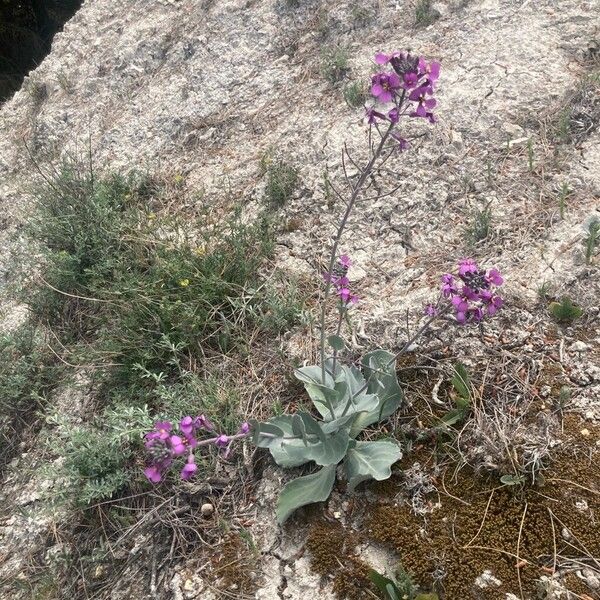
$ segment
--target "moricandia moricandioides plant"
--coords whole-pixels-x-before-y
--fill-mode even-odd
[[[424,58],[400,52],[389,54],[378,53],[374,61],[383,68],[371,77],[371,93],[374,99],[366,107],[366,120],[369,126],[369,159],[361,168],[344,147],[342,161],[348,193],[347,199],[332,185],[333,193],[347,205],[334,237],[327,270],[324,274],[324,291],[321,309],[321,364],[303,367],[295,371],[295,375],[303,384],[319,416],[315,417],[307,412],[278,416],[265,423],[250,422],[254,443],[260,447],[268,448],[276,463],[283,468],[294,468],[313,461],[319,468],[316,472],[295,479],[285,485],[279,497],[276,519],[282,524],[298,507],[328,499],[334,485],[337,469],[340,463],[351,490],[366,479],[384,480],[391,475],[391,467],[402,456],[398,444],[393,440],[361,441],[356,439],[364,429],[387,418],[401,406],[402,394],[395,372],[396,356],[383,350],[371,351],[363,357],[360,368],[339,363],[338,354],[345,344],[339,334],[349,309],[359,299],[351,292],[348,272],[351,262],[347,255],[338,256],[338,248],[351,213],[357,201],[365,198],[369,181],[392,155],[406,150],[410,142],[398,133],[400,119],[409,116],[435,121],[431,110],[436,104],[433,94],[440,68],[439,62],[428,63]],[[338,321],[336,334],[326,338],[326,318],[327,302],[333,289],[338,299]],[[347,176],[346,161],[358,169],[357,180]],[[332,349],[333,355],[327,358],[327,346]],[[387,194],[379,192],[373,201]]]
[[[284,468],[296,468],[314,462],[316,471],[292,480],[285,485],[278,499],[277,518],[281,524],[299,507],[327,499],[332,491],[340,464],[350,490],[367,479],[382,480],[390,477],[392,465],[401,458],[400,446],[393,440],[364,441],[358,438],[364,430],[388,418],[402,405],[402,393],[395,371],[397,357],[411,348],[416,340],[437,320],[450,320],[459,325],[478,322],[498,311],[504,302],[496,290],[504,281],[497,269],[483,270],[471,259],[459,261],[457,272],[443,274],[437,301],[425,307],[426,320],[395,354],[379,349],[367,353],[359,365],[346,365],[340,361],[339,354],[345,347],[340,331],[358,297],[352,291],[348,275],[352,262],[347,255],[339,255],[338,249],[352,210],[358,200],[374,201],[397,192],[401,184],[369,194],[373,177],[390,172],[382,169],[393,155],[406,151],[411,141],[399,134],[399,123],[403,117],[420,118],[434,124],[434,87],[439,76],[440,64],[402,52],[375,55],[375,62],[382,69],[371,77],[372,100],[366,107],[365,119],[368,125],[368,160],[360,167],[345,146],[342,153],[342,164],[347,190],[347,197],[328,179],[328,189],[347,206],[333,238],[328,265],[323,275],[324,284],[320,321],[320,365],[305,366],[296,370],[295,375],[303,384],[314,406],[314,412],[300,412],[275,417],[263,423],[252,420],[243,423],[235,435],[218,434],[204,415],[183,418],[176,431],[170,422],[160,422],[145,436],[149,462],[145,472],[150,481],[158,483],[177,460],[184,480],[196,474],[195,452],[209,445],[216,445],[227,455],[236,440],[250,437],[258,447],[267,448],[278,465]],[[337,300],[338,319],[335,334],[326,336],[326,313],[332,292]],[[347,162],[355,168],[355,175],[348,175]]]

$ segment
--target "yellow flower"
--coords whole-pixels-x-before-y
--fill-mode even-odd
[[[198,246],[193,250],[194,254],[195,254],[200,257],[205,255],[206,253],[206,249],[202,246]]]
[[[150,212],[148,215],[148,219],[150,220],[154,220],[156,218],[156,214],[154,212]]]
[[[189,286],[190,282],[188,278],[179,280],[179,284],[181,287],[185,287]]]

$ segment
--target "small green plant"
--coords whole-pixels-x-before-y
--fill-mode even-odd
[[[585,261],[587,265],[591,264],[594,255],[597,247],[600,241],[600,218],[595,216],[587,221],[585,228],[587,235],[584,239],[585,255]]]
[[[572,300],[567,296],[563,296],[560,301],[550,303],[549,308],[550,313],[558,322],[569,323],[581,317],[583,313],[582,309],[573,304]]]
[[[471,225],[467,230],[467,237],[473,244],[484,240],[489,237],[491,228],[492,213],[489,202],[482,210],[478,208],[473,212]]]
[[[522,474],[505,474],[500,477],[500,481],[503,485],[508,486],[522,486],[526,481],[526,477]]]
[[[551,296],[551,285],[548,281],[544,281],[538,288],[537,292],[538,298],[543,302],[547,301]]]
[[[567,182],[563,182],[561,186],[559,191],[558,198],[559,212],[561,220],[564,219],[567,204],[567,200],[572,193]]]
[[[86,426],[74,426],[65,416],[51,415],[47,420],[55,426],[48,440],[48,446],[62,457],[62,463],[50,475],[62,480],[63,484],[55,495],[58,499],[73,500],[76,504],[84,506],[94,502],[111,498],[129,484],[138,476],[132,459],[141,446],[142,434],[151,427],[152,421],[147,407],[120,406],[106,411],[102,416]]]
[[[438,600],[438,595],[433,593],[420,593],[418,585],[414,583],[409,574],[400,567],[395,578],[389,578],[374,570],[369,571],[369,577],[381,593],[384,600]]]
[[[571,119],[571,107],[564,107],[558,114],[556,119],[555,128],[555,134],[558,139],[561,143],[566,144],[570,142],[571,136],[571,127],[570,123]]]
[[[9,334],[0,336],[0,409],[0,468],[11,459],[19,444],[22,430],[35,419],[36,412],[43,408],[50,393],[53,389],[60,368],[56,364],[56,359],[49,349],[41,332],[34,327],[27,324]]]
[[[281,208],[291,200],[299,182],[299,177],[296,169],[282,160],[271,161],[266,168],[267,181],[265,191],[265,202],[269,207],[276,208]]]
[[[348,53],[345,48],[338,46],[331,46],[323,49],[321,56],[321,73],[326,80],[331,84],[335,84],[343,80],[350,70]]]
[[[441,418],[445,425],[450,426],[462,421],[466,418],[471,408],[471,398],[470,379],[465,366],[459,362],[454,367],[455,373],[451,380],[455,393],[455,400],[456,408],[452,409]]]
[[[417,3],[415,7],[415,22],[417,26],[426,27],[432,24],[439,19],[440,15],[432,6],[432,0],[417,0]]]
[[[391,440],[362,442],[355,439],[363,429],[390,416],[401,405],[402,395],[395,373],[393,355],[383,350],[376,350],[366,354],[362,362],[362,372],[354,366],[342,365],[333,358],[326,361],[325,379],[319,366],[303,367],[295,371],[295,375],[303,384],[321,419],[316,419],[307,412],[278,416],[264,423],[250,420],[254,442],[258,447],[268,448],[277,464],[287,468],[297,467],[312,461],[321,468],[315,473],[297,478],[286,484],[280,494],[277,509],[277,519],[281,524],[298,508],[307,504],[326,500],[332,491],[338,466],[343,460],[343,469],[351,490],[367,479],[383,480],[390,476],[392,464],[402,457],[398,444]],[[336,354],[344,344],[338,336],[330,336],[329,342]]]
[[[372,20],[374,16],[374,10],[364,5],[364,3],[356,1],[352,3],[350,11],[351,20],[355,27],[366,27]]]
[[[345,86],[343,93],[344,99],[350,107],[355,108],[363,106],[367,97],[366,91],[363,85],[360,81],[355,81]]]

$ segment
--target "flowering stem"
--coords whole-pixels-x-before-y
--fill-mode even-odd
[[[410,337],[398,352],[386,363],[384,367],[387,368],[394,364],[399,357],[408,350],[415,341],[428,330],[432,323],[443,316],[449,311],[450,307],[449,306],[427,319],[424,324],[420,327],[414,335]],[[380,371],[373,370],[365,382],[354,394],[350,394],[348,402],[342,414],[344,417],[356,397],[367,389],[371,378],[375,373]]]
[[[337,256],[338,247],[349,217],[356,201],[363,187],[383,149],[385,144],[391,133],[394,127],[394,123],[390,123],[381,138],[380,142],[366,166],[362,169],[360,177],[355,186],[351,185],[352,193],[348,202],[345,212],[335,235],[331,252],[327,273],[324,295],[322,303],[320,324],[321,328],[321,335],[320,346],[322,377],[322,382],[325,383],[326,377],[325,359],[326,349],[326,335],[325,330],[326,308],[331,289],[331,276]]]
[[[215,436],[217,437],[210,438],[203,440],[198,441],[196,446],[204,446],[214,444],[221,436]],[[230,442],[239,439],[249,436],[249,432],[245,433],[240,433],[228,436],[227,437]]]
[[[340,336],[342,324],[345,312],[345,308],[341,302],[340,302],[338,323],[336,330],[336,335],[339,339]],[[332,370],[335,379],[336,365],[338,350],[334,347],[333,358],[333,363]]]

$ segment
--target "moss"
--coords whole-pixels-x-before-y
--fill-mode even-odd
[[[241,597],[247,597],[254,594],[256,587],[256,583],[253,575],[256,571],[256,556],[243,540],[238,533],[230,532],[225,538],[212,562],[212,574],[216,587],[221,590],[234,591]]]
[[[355,600],[371,599],[376,589],[370,581],[369,576],[370,567],[352,554],[358,542],[357,534],[349,533],[339,524],[322,521],[318,521],[311,527],[308,537],[306,547],[311,556],[311,569],[322,576],[333,576],[333,588],[337,598]]]
[[[466,469],[461,470],[454,482],[445,481],[445,489],[450,495],[440,494],[440,506],[424,519],[412,513],[409,507],[392,505],[384,494],[374,508],[367,524],[369,537],[392,547],[399,554],[403,567],[424,587],[436,587],[435,573],[446,574],[436,588],[442,598],[451,599],[465,598],[465,591],[472,589],[475,579],[487,568],[503,582],[501,588],[482,590],[480,598],[495,599],[506,593],[520,594],[515,555],[527,561],[519,570],[524,592],[534,595],[536,588],[536,581],[552,563],[555,543],[558,551],[563,557],[600,556],[600,541],[592,518],[600,509],[600,465],[597,460],[589,457],[569,434],[570,429],[578,434],[583,425],[570,423],[562,450],[545,474],[546,483],[542,489],[509,487],[497,488],[497,481],[480,477]],[[570,541],[577,549],[570,546],[559,536],[565,526],[574,537]],[[588,509],[581,512],[576,503],[585,500]],[[587,486],[591,491],[582,490],[576,483]]]

